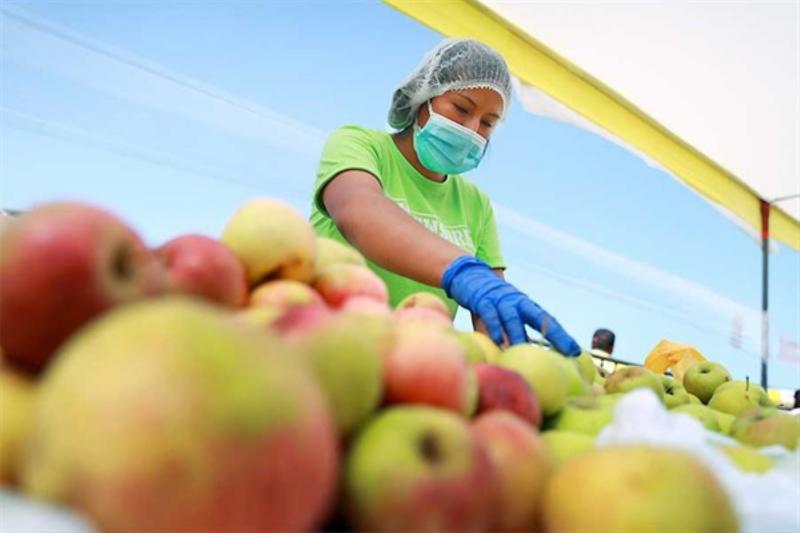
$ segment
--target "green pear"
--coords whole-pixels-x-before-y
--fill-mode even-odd
[[[686,391],[698,397],[702,403],[707,404],[713,395],[715,390],[721,385],[731,380],[731,377],[727,369],[718,363],[710,361],[704,361],[693,365],[688,368],[683,378],[683,385]]]
[[[733,423],[736,417],[727,413],[719,411],[712,409],[716,417],[719,428],[719,432],[726,435],[730,435]]]
[[[658,378],[663,388],[664,394],[664,400],[665,406],[669,409],[682,405],[690,403],[689,395],[681,384],[675,380],[665,375],[658,375]]]
[[[664,403],[664,390],[656,374],[643,367],[624,367],[618,369],[606,379],[604,386],[606,391],[610,393],[626,393],[638,388],[648,388],[656,393],[660,400]]]
[[[607,531],[657,531],[736,532],[739,527],[736,513],[724,489],[707,467],[687,452],[648,445],[623,445],[592,450],[576,457],[556,472],[548,485],[544,498],[543,529],[550,532]]]
[[[501,354],[499,362],[500,365],[520,373],[534,390],[540,403],[544,415],[549,416],[560,410],[567,398],[568,392],[569,376],[564,369],[563,356],[551,350],[547,350],[537,345],[523,344],[518,344],[506,350]]]
[[[586,434],[569,431],[553,430],[548,430],[541,434],[542,439],[546,444],[557,467],[560,467],[579,455],[595,448],[594,437]]]

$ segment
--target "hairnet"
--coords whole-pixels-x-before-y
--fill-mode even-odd
[[[450,90],[477,88],[487,88],[495,90],[502,97],[503,105],[501,119],[505,116],[511,97],[511,81],[507,66],[503,58],[496,52],[479,41],[461,38],[453,38],[445,40],[425,55],[421,62],[394,92],[388,118],[390,126],[398,130],[404,128],[413,122],[417,110],[421,104]]]

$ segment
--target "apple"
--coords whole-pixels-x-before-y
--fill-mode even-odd
[[[559,468],[576,457],[590,450],[594,449],[595,445],[594,437],[583,433],[569,431],[553,430],[546,430],[540,436],[547,446],[553,459],[555,467]]]
[[[699,398],[702,403],[707,404],[713,395],[715,390],[722,384],[731,380],[731,376],[725,367],[718,363],[710,361],[705,361],[694,364],[688,368],[683,378],[683,385],[687,392],[692,394]]]
[[[230,219],[223,231],[222,242],[232,250],[244,266],[250,287],[275,279],[291,279],[304,282],[309,281],[314,273],[317,240],[311,226],[299,212],[289,205],[281,201],[269,198],[258,198],[245,203]]]
[[[383,391],[383,353],[388,347],[388,339],[383,337],[375,330],[364,330],[362,322],[356,315],[339,314],[300,341],[321,386],[326,395],[332,414],[340,435],[349,436],[376,410],[381,400]]]
[[[363,316],[367,316],[387,318],[392,317],[392,312],[387,304],[368,297],[354,297],[346,300],[340,309],[342,312],[349,312]]]
[[[739,525],[735,511],[725,491],[711,472],[689,453],[677,450],[643,445],[626,445],[599,449],[582,454],[569,462],[556,472],[547,487],[544,499],[544,527],[549,532],[603,531],[738,531]]]
[[[562,356],[559,360],[564,371],[564,375],[567,377],[567,397],[582,397],[590,394],[590,389],[587,383],[583,380],[577,360],[577,358],[567,357]]]
[[[455,335],[461,344],[467,359],[470,363],[486,363],[486,355],[481,345],[475,338],[473,334],[476,332],[455,331]]]
[[[767,408],[756,408],[738,415],[734,421],[730,431],[731,436],[741,442],[752,446],[759,447],[774,445],[780,445],[791,450],[796,449],[800,440],[800,419],[791,415]]]
[[[432,310],[439,313],[450,321],[452,321],[451,313],[449,308],[441,298],[430,292],[417,292],[409,295],[402,299],[397,305],[395,309],[418,308],[420,307]]]
[[[351,246],[327,237],[316,236],[316,254],[314,272],[314,278],[331,265],[343,263],[355,264],[365,266],[367,265],[366,259],[361,253]]]
[[[604,387],[608,393],[623,393],[640,388],[648,388],[655,392],[661,401],[664,402],[664,390],[656,375],[645,367],[624,367],[618,369],[605,380]]]
[[[730,435],[732,427],[736,417],[730,414],[712,409],[717,419],[717,422],[720,429],[720,433],[727,435]]]
[[[384,281],[368,268],[360,265],[342,263],[331,266],[319,274],[314,280],[312,285],[320,294],[327,304],[334,308],[340,308],[348,299],[356,297],[364,297],[373,299],[381,303],[388,303],[388,292]]]
[[[539,529],[541,499],[548,479],[555,468],[547,446],[533,427],[512,413],[505,411],[493,411],[481,415],[473,422],[472,427],[488,451],[491,460],[497,474],[498,497],[494,506],[494,519],[489,529],[493,531],[529,531]]]
[[[386,404],[426,404],[452,410],[458,413],[467,414],[470,409],[470,385],[469,368],[462,346],[453,334],[434,325],[413,324],[407,325],[400,324],[395,329],[393,339],[385,357],[384,378],[384,399]]]
[[[522,375],[532,388],[538,399],[544,416],[549,416],[560,410],[567,398],[569,378],[564,369],[563,357],[556,352],[538,346],[527,344],[518,344],[507,349],[501,354],[499,364],[504,367],[515,371]]]
[[[453,323],[449,316],[442,315],[439,311],[426,307],[408,307],[396,309],[393,313],[395,323],[412,324],[416,323],[422,325],[436,325],[449,330],[453,330]]]
[[[690,403],[690,398],[684,387],[677,381],[665,375],[657,375],[657,377],[662,386],[664,395],[664,404],[669,409],[682,405]]]
[[[582,433],[595,437],[604,427],[612,422],[614,414],[613,406],[607,403],[603,403],[594,398],[586,397],[569,399],[561,410],[545,422],[545,428],[550,429]]]
[[[114,215],[101,209],[81,203],[54,203],[38,207],[9,223],[0,234],[0,343],[7,361],[15,367],[34,373],[42,371],[57,348],[76,330],[110,308],[161,291],[165,280],[165,274],[154,254],[145,245],[136,233]]]
[[[106,314],[72,338],[63,348],[41,383],[34,415],[32,435],[23,470],[23,486],[32,497],[71,505],[87,514],[102,531],[274,531],[305,530],[319,526],[332,502],[337,482],[338,450],[333,423],[322,392],[299,356],[268,335],[199,300],[167,297],[122,307]]]
[[[0,426],[0,485],[17,485],[20,461],[29,437],[31,425],[31,418],[35,397],[35,387],[33,382],[27,377],[0,363],[0,412],[2,416]]]
[[[276,308],[282,311],[290,308],[308,306],[325,307],[325,303],[321,296],[309,286],[301,282],[293,280],[275,280],[259,285],[254,289],[249,298],[249,306],[266,306]]]
[[[483,359],[486,362],[494,364],[498,364],[502,351],[487,335],[482,332],[477,331],[469,332],[469,334],[472,338],[481,348],[484,354]]]
[[[538,400],[530,385],[519,373],[498,365],[483,363],[473,364],[478,380],[478,387],[479,395],[476,413],[480,414],[495,410],[505,410],[513,413],[534,427],[539,428],[542,422],[542,415]]]
[[[677,413],[683,413],[693,417],[699,421],[706,429],[717,432],[721,432],[721,430],[716,413],[710,408],[701,404],[699,405],[690,403],[677,406],[670,412]]]
[[[495,471],[485,447],[465,419],[449,411],[427,406],[398,406],[383,411],[369,421],[356,438],[349,450],[344,475],[346,508],[355,531],[482,531],[489,526],[496,496]]]
[[[244,268],[237,257],[221,242],[202,235],[187,234],[177,237],[169,241],[155,251],[164,263],[168,274],[168,283],[171,291],[179,293],[194,295],[224,306],[237,308],[244,305],[247,299],[247,281]]]
[[[691,404],[695,404],[702,405],[703,403],[698,397],[690,393],[687,393],[689,397],[689,403]]]
[[[598,375],[597,368],[590,353],[584,350],[582,350],[579,356],[575,359],[581,376],[587,384],[591,384],[595,382],[595,380]]]
[[[758,406],[766,407],[771,404],[764,389],[748,381],[729,381],[717,387],[711,399],[708,403],[708,406],[714,409],[731,415],[736,416],[746,411]]]
[[[762,454],[756,449],[749,446],[741,445],[729,445],[721,447],[721,450],[734,465],[742,471],[761,474],[771,469],[774,465],[774,461],[769,457]]]

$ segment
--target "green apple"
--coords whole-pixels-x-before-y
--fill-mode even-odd
[[[766,407],[771,403],[768,398],[764,389],[757,385],[749,382],[741,381],[730,381],[721,385],[717,388],[708,404],[713,409],[736,416],[755,407],[762,406]]]
[[[463,347],[466,358],[470,363],[481,363],[486,362],[486,355],[482,347],[476,339],[473,332],[455,331],[454,333],[457,338]]]
[[[23,485],[28,495],[71,505],[90,516],[99,531],[230,531],[234,530],[291,531],[318,528],[335,495],[339,462],[338,442],[325,397],[300,356],[273,337],[197,299],[167,297],[116,308],[80,331],[59,351],[38,390],[31,436],[23,470]]]
[[[756,449],[749,446],[741,445],[722,446],[721,450],[728,458],[733,463],[742,471],[756,473],[763,473],[774,467],[774,461],[769,457],[762,454]]]
[[[576,358],[566,357],[562,356],[560,360],[562,367],[567,378],[567,397],[580,397],[587,396],[591,393],[589,387],[586,381],[582,378],[578,362]]]
[[[689,395],[681,384],[675,380],[665,375],[657,375],[658,378],[663,388],[664,394],[664,400],[665,406],[669,409],[682,405],[690,403]]]
[[[472,338],[481,348],[484,354],[484,360],[489,363],[498,364],[502,351],[485,333],[472,331],[470,334]]]
[[[624,367],[618,369],[606,379],[604,386],[607,393],[625,393],[640,388],[648,388],[657,394],[660,400],[664,403],[664,390],[656,374],[643,367]]]
[[[690,402],[688,403],[693,404],[697,404],[702,405],[703,403],[698,397],[692,394],[687,392],[689,397]]]
[[[433,529],[445,531],[484,531],[490,524],[496,492],[494,468],[486,447],[464,418],[449,411],[427,406],[399,406],[384,410],[369,421],[350,447],[344,472],[345,506],[355,531],[424,531]]]
[[[594,382],[596,377],[598,374],[594,361],[590,353],[584,350],[583,350],[576,360],[578,365],[581,376],[585,382],[590,384]]]
[[[695,418],[702,423],[705,428],[712,431],[719,432],[721,431],[716,413],[711,409],[706,406],[693,404],[684,404],[673,408],[671,412],[676,413],[685,413]]]
[[[582,433],[595,437],[601,430],[613,420],[613,406],[590,397],[569,399],[559,412],[547,420],[545,425],[549,429]]]
[[[791,450],[796,449],[800,438],[800,418],[768,408],[756,408],[738,415],[731,428],[730,435],[743,443],[757,447],[762,447],[772,445],[781,445]]]
[[[699,398],[702,403],[707,404],[713,396],[715,390],[724,383],[731,381],[731,377],[728,371],[721,364],[710,361],[705,361],[690,366],[686,372],[683,379],[683,385],[687,391]]]
[[[733,532],[739,529],[736,513],[725,491],[710,471],[689,453],[677,450],[645,445],[628,445],[598,449],[578,456],[556,472],[547,487],[544,502],[544,530],[553,532],[604,531],[705,531]]]
[[[719,432],[726,435],[730,435],[733,423],[736,417],[730,414],[712,409],[716,417],[719,428]]]
[[[593,449],[595,445],[593,437],[584,433],[579,433],[570,431],[550,430],[541,434],[542,439],[547,445],[553,458],[557,467],[560,467],[581,454]]]
[[[499,364],[521,374],[531,386],[536,394],[544,415],[549,416],[560,410],[567,398],[569,378],[564,369],[563,356],[551,350],[547,350],[537,345],[525,344],[518,344],[504,351],[500,357]]]

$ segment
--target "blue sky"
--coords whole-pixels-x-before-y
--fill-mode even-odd
[[[442,37],[383,4],[372,2],[4,2],[2,48],[0,199],[3,207],[26,208],[38,202],[68,198],[101,204],[122,215],[154,246],[180,233],[199,232],[216,237],[237,206],[253,196],[277,196],[307,213],[318,153],[327,133],[347,122],[383,129],[392,89]],[[759,379],[761,264],[759,245],[678,181],[610,142],[578,128],[528,114],[514,101],[508,120],[495,132],[484,164],[470,175],[489,195],[495,204],[510,279],[551,312],[585,346],[596,327],[609,327],[618,334],[616,356],[639,362],[661,338],[693,344],[709,358],[725,364],[736,377]],[[770,385],[800,389],[800,362],[783,346],[800,341],[800,254],[782,246],[770,258],[771,356]],[[740,332],[741,346],[730,343]]]

